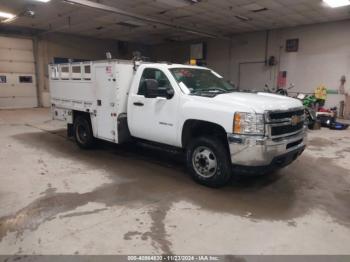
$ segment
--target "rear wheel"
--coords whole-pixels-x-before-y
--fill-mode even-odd
[[[83,148],[84,149],[88,149],[93,147],[95,143],[95,138],[94,140],[91,124],[87,117],[82,116],[78,116],[75,120],[74,122],[74,126],[73,127],[75,140],[79,147]]]
[[[216,138],[206,137],[201,137],[195,139],[191,142],[187,148],[187,164],[193,179],[197,182],[204,185],[211,187],[221,187],[227,184],[230,180],[232,171],[231,168],[231,163],[228,154],[227,149],[221,140]]]

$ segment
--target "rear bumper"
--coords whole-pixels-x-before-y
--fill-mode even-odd
[[[273,166],[279,165],[283,166],[287,165],[294,161],[304,150],[306,146],[306,129],[303,129],[301,132],[295,135],[278,139],[272,139],[267,137],[247,136],[228,134],[228,139],[231,161],[234,166],[241,166],[257,168]]]

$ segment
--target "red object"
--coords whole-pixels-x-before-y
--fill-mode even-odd
[[[286,87],[287,79],[287,71],[280,71],[278,77],[278,84],[277,82],[278,88],[284,88]]]
[[[331,113],[332,111],[328,109],[324,108],[320,108],[319,107],[318,112],[322,112]]]

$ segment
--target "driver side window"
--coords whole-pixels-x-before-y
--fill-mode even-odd
[[[161,94],[165,93],[166,89],[171,88],[171,86],[170,82],[167,77],[161,70],[152,68],[148,68],[143,71],[143,72],[139,86],[138,93],[138,95],[142,95],[145,96],[146,84],[146,80],[148,79],[152,79],[157,81],[158,83],[158,93]]]

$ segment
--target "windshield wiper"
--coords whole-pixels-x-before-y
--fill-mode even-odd
[[[210,88],[208,89],[201,89],[193,90],[191,93],[193,94],[202,93],[219,94],[220,94],[232,92],[235,90],[226,90],[219,88]]]

